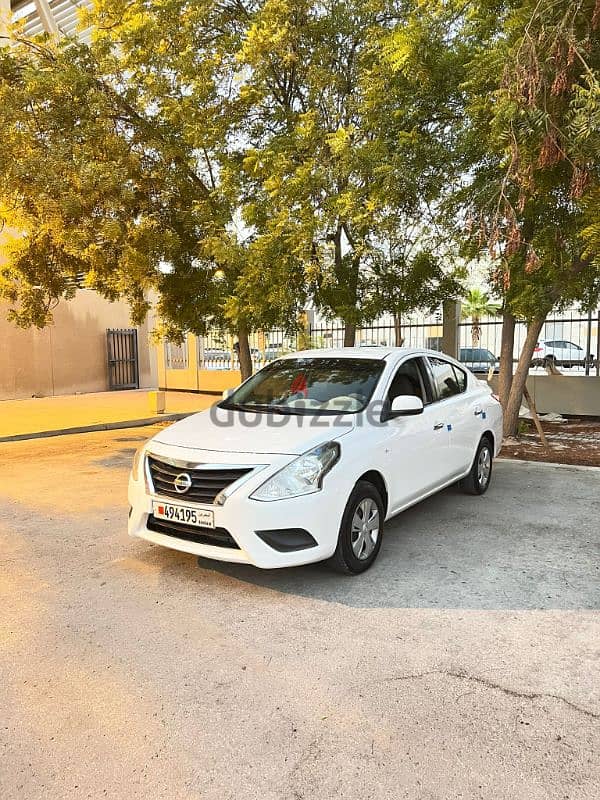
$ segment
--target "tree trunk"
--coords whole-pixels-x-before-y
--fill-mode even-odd
[[[253,368],[249,344],[248,331],[244,325],[239,325],[238,332],[239,353],[238,355],[242,382],[252,375]]]
[[[356,328],[355,323],[345,322],[344,333],[344,347],[353,347],[355,344],[356,332]]]
[[[402,334],[402,315],[398,313],[394,315],[395,347],[403,347],[404,338]]]
[[[472,348],[475,349],[479,348],[480,334],[481,334],[480,321],[478,317],[473,317],[472,320],[471,335],[472,333]]]
[[[531,321],[528,327],[527,334],[514,375],[509,395],[504,411],[504,435],[512,437],[517,436],[519,412],[535,346],[544,323],[545,317],[538,319]]]
[[[514,316],[509,312],[505,310],[502,316],[503,320],[501,341],[500,364],[498,382],[498,392],[503,409],[506,408],[513,380],[513,365],[514,343],[516,321]]]

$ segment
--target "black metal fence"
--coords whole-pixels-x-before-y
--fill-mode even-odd
[[[214,331],[203,337],[198,337],[198,368],[214,370],[239,369],[239,348],[235,338],[225,333]],[[254,368],[257,369],[284,354],[298,350],[298,333],[290,334],[282,329],[274,329],[267,331],[250,334],[250,353]]]
[[[587,314],[569,314],[548,318],[539,337],[548,346],[540,358],[534,358],[532,369],[543,367],[545,357],[554,353],[558,366],[578,374],[600,374],[600,310]],[[305,334],[291,334],[281,328],[252,334],[250,338],[251,357],[255,370],[284,354],[307,348],[335,348],[343,346],[345,329],[342,323],[335,321],[310,326]],[[392,322],[379,322],[356,329],[355,345],[360,347],[391,346],[421,347],[436,350],[442,349],[442,322],[441,317],[432,322],[407,322],[397,329]],[[482,361],[492,364],[499,358],[503,322],[498,318],[485,318],[474,328],[472,321],[467,320],[459,324],[459,344],[461,360],[471,366]],[[236,338],[224,332],[214,331],[197,340],[198,368],[216,370],[239,369],[239,354]],[[166,343],[166,359],[168,367],[174,369],[189,367],[187,342],[180,345]],[[518,323],[515,330],[514,361],[518,360],[527,332],[526,324]]]
[[[544,366],[545,360],[555,358],[558,366],[584,374],[600,374],[600,310],[584,315],[570,315],[558,316],[547,319],[539,337],[546,345],[540,349],[540,358],[534,359],[533,368]],[[357,329],[355,344],[362,347],[377,346],[391,346],[422,347],[435,350],[442,350],[442,321],[430,323],[418,323],[408,322],[396,330],[393,324],[375,324]],[[459,345],[461,360],[468,364],[478,364],[484,361],[493,364],[499,357],[502,332],[502,321],[498,318],[485,318],[475,327],[471,320],[459,323]],[[314,326],[310,329],[311,346],[316,348],[325,347],[342,347],[344,340],[344,325],[333,323]],[[519,322],[516,326],[513,359],[517,362],[527,334],[527,326]]]
[[[137,329],[107,329],[107,361],[109,390],[130,389],[139,389],[139,373]]]
[[[356,329],[355,345],[361,347],[386,346],[424,347],[437,350],[441,350],[442,323],[409,323],[400,327],[398,338],[394,324],[377,324],[361,327]],[[311,346],[316,348],[343,347],[345,330],[343,325],[335,324],[331,325],[323,324],[316,326],[311,326],[310,331]]]
[[[539,337],[540,346],[537,353],[534,352],[533,368],[541,367],[553,359],[562,370],[571,370],[576,373],[600,375],[600,310],[584,315],[573,315],[555,316],[546,320]],[[495,356],[499,357],[502,332],[502,323],[500,319],[483,319],[479,324],[479,331],[475,330],[471,321],[459,324],[459,340],[461,349],[477,348],[486,350]],[[523,323],[517,323],[515,330],[515,338],[513,356],[514,361],[518,361],[527,333],[527,326]]]

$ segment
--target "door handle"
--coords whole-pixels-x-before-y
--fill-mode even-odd
[[[444,423],[443,422],[439,422],[434,424],[433,429],[436,430],[442,429],[444,427]]]
[[[475,410],[474,411],[474,415],[477,416],[484,414],[483,409],[479,408]]]

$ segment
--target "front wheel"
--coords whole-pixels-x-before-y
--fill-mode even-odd
[[[352,491],[342,517],[336,550],[331,560],[331,564],[336,570],[348,574],[359,574],[369,568],[377,558],[381,545],[385,512],[382,499],[374,485],[366,481],[359,481]]]
[[[493,452],[491,443],[489,438],[485,437],[480,441],[470,472],[466,477],[460,481],[460,486],[463,491],[469,494],[476,495],[483,495],[487,490],[491,480],[493,461]]]

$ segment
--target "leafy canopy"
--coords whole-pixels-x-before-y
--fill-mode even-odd
[[[507,310],[524,319],[542,319],[553,309],[579,302],[588,306],[597,301],[600,290],[600,260],[596,235],[600,181],[597,103],[599,98],[600,52],[598,32],[599,12],[596,0],[523,0],[519,2],[489,2],[471,8],[462,20],[462,38],[472,43],[472,55],[465,71],[466,115],[458,140],[466,176],[463,189],[456,195],[474,252],[485,246],[497,264],[492,276],[496,291],[503,296]]]

